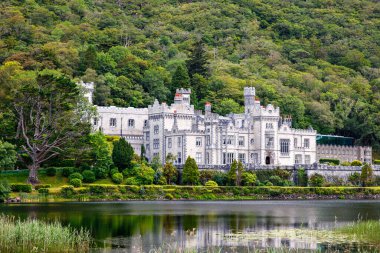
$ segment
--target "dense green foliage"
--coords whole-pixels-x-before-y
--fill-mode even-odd
[[[242,87],[250,84],[257,88],[257,94],[264,104],[269,103],[280,105],[283,114],[291,114],[295,127],[307,127],[311,125],[321,133],[343,134],[357,138],[359,143],[379,145],[380,135],[380,32],[378,28],[380,3],[376,1],[288,1],[271,0],[237,1],[141,1],[79,0],[25,1],[7,0],[0,3],[0,64],[16,60],[27,70],[57,69],[75,80],[94,81],[96,85],[95,102],[100,105],[110,105],[142,107],[152,102],[155,96],[161,101],[172,101],[173,89],[182,82],[181,86],[189,85],[194,93],[192,98],[197,108],[201,108],[206,100],[212,102],[215,111],[223,113],[240,111],[243,104]],[[0,113],[1,126],[0,134],[6,136],[12,128],[12,114]],[[0,80],[6,80],[7,70],[0,69]],[[27,76],[13,75],[16,81],[27,80]],[[178,79],[177,76],[185,76],[186,68],[190,78]]]
[[[186,185],[195,185],[199,184],[200,176],[198,167],[194,159],[189,156],[186,160],[183,170],[182,177],[182,183]]]
[[[324,159],[320,159],[319,162],[319,163],[323,164],[327,164],[338,165],[340,164],[340,161],[338,159],[326,158],[322,158]]]
[[[16,151],[15,150],[15,146],[7,142],[4,142],[0,140],[0,170],[4,169],[9,170],[14,169],[17,159]]]
[[[133,158],[134,151],[132,147],[124,138],[120,138],[119,140],[113,143],[112,158],[114,165],[120,170],[118,171],[123,171],[124,169],[132,167],[131,166],[131,162]]]
[[[1,181],[0,182],[0,203],[4,202],[9,196],[10,191],[11,193],[11,188],[8,183],[8,182],[3,180]]]
[[[373,182],[374,179],[373,170],[371,166],[372,165],[367,164],[364,164],[362,168],[361,177],[360,175],[361,181],[363,186],[371,186]]]
[[[322,187],[325,181],[324,177],[321,175],[317,173],[316,173],[314,174],[310,177],[310,178],[309,182],[310,186],[315,187]]]

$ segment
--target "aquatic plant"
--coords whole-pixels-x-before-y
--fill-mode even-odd
[[[380,220],[371,220],[363,221],[359,219],[359,220],[347,226],[337,229],[336,232],[340,234],[351,236],[356,240],[369,243],[380,244]]]
[[[65,227],[58,222],[49,223],[33,219],[21,220],[11,216],[0,215],[0,252],[89,252],[92,241],[89,231],[82,229],[78,230],[70,227],[69,226]]]

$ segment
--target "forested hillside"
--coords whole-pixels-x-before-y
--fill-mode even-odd
[[[380,2],[373,0],[348,0],[344,1],[320,0],[218,0],[214,1],[134,0],[3,0],[0,4],[0,83],[15,71],[29,73],[46,69],[60,70],[74,80],[94,81],[96,85],[96,104],[141,107],[151,104],[154,98],[170,103],[176,87],[191,87],[194,93],[193,100],[198,108],[203,108],[205,100],[213,103],[213,111],[223,114],[242,111],[243,99],[243,87],[248,85],[256,87],[258,96],[265,105],[270,102],[281,107],[283,115],[292,115],[295,127],[307,127],[311,125],[321,133],[333,133],[356,137],[359,143],[379,146],[380,134]],[[22,82],[26,80],[17,80],[17,75],[11,80]]]

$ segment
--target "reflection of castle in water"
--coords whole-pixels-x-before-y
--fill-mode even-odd
[[[336,226],[335,222],[318,222],[315,218],[311,218],[300,223],[298,219],[292,214],[283,217],[274,215],[281,218],[275,218],[271,215],[257,217],[254,215],[234,215],[224,216],[210,215],[202,216],[194,215],[165,217],[162,216],[156,217],[155,224],[150,231],[145,231],[139,230],[133,235],[128,238],[112,238],[106,239],[107,244],[112,244],[112,248],[124,248],[125,252],[148,252],[152,249],[157,249],[161,247],[167,248],[194,249],[200,250],[209,249],[218,249],[223,248],[223,252],[230,252],[229,249],[234,249],[238,248],[247,249],[272,247],[275,248],[284,247],[302,249],[317,249],[318,245],[317,240],[312,238],[292,238],[290,233],[288,238],[283,236],[273,237],[267,237],[266,231],[270,230],[285,231],[287,230],[292,231],[293,228],[315,229],[330,229]],[[256,235],[254,239],[245,238],[238,235],[243,234],[252,234]]]

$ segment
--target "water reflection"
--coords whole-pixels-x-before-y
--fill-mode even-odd
[[[123,252],[147,252],[151,249],[159,247],[165,243],[177,245],[176,247],[201,249],[213,247],[219,248],[223,246],[225,252],[256,247],[274,247],[287,246],[292,248],[311,249],[322,248],[326,245],[319,245],[317,241],[282,238],[261,238],[257,240],[243,240],[238,237],[230,238],[229,234],[247,233],[277,229],[300,228],[327,229],[357,220],[359,215],[364,219],[380,219],[380,201],[267,201],[225,202],[170,202],[166,201],[156,202],[135,202],[81,203],[37,204],[19,204],[0,206],[0,212],[15,215],[23,219],[30,217],[48,220],[60,220],[63,224],[90,229],[96,240],[97,246],[107,250],[112,249]]]

